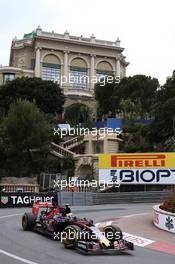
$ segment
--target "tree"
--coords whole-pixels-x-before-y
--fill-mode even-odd
[[[10,107],[9,111],[3,123],[5,135],[3,139],[3,143],[5,147],[7,157],[5,166],[9,174],[13,176],[30,176],[35,173],[40,173],[44,166],[48,153],[50,149],[50,145],[52,134],[52,128],[46,119],[44,115],[38,108],[35,103],[30,102],[26,100],[19,99],[16,103],[13,103]]]
[[[126,77],[121,80],[118,87],[117,94],[120,99],[121,102],[122,98],[124,100],[130,100],[131,109],[131,113],[133,111],[133,107],[131,103],[132,102],[135,107],[135,113],[136,111],[138,117],[141,118],[145,118],[151,115],[152,109],[152,107],[155,101],[156,90],[157,90],[159,86],[159,81],[155,78],[151,78],[150,76],[140,75],[136,75],[131,77]]]
[[[174,141],[170,139],[175,136],[175,73],[173,73],[172,77],[167,79],[166,83],[157,91],[156,96],[156,101],[153,108],[153,112],[155,117],[154,121],[151,127],[151,132],[152,140],[156,142],[162,142],[163,144],[168,141]]]
[[[123,118],[124,120],[131,121],[131,122],[135,119],[137,119],[140,112],[140,107],[138,103],[137,105],[129,98],[127,99],[122,99],[120,102],[120,112],[122,112]]]
[[[63,171],[66,171],[67,173],[67,180],[72,177],[74,176],[75,168],[75,161],[73,156],[71,155],[67,155],[69,156],[65,156],[63,159],[63,168],[62,166]]]
[[[149,125],[139,124],[131,124],[133,125],[128,124],[123,126],[123,131],[122,136],[123,142],[121,142],[120,146],[122,150],[122,151],[131,153],[138,152],[149,152],[154,150],[153,147],[153,146],[150,141],[149,134],[150,129]]]
[[[3,167],[6,161],[6,156],[5,147],[3,143],[3,140],[4,136],[5,136],[3,127],[1,123],[0,124],[0,180],[1,178],[1,177],[4,173]]]
[[[99,83],[96,84],[95,89],[95,97],[98,103],[98,110],[101,116],[107,114],[112,113],[112,117],[116,117],[116,113],[121,113],[127,118],[128,116],[130,120],[131,117],[145,118],[151,115],[152,107],[155,100],[155,95],[156,91],[159,86],[158,80],[156,78],[152,78],[144,75],[136,75],[132,77],[126,77],[121,80],[119,84],[116,84],[114,80],[112,83],[104,82],[107,83],[103,86]]]
[[[65,114],[64,116],[66,120],[71,126],[75,127],[80,124],[82,124],[89,127],[92,121],[92,118],[91,111],[88,106],[85,105],[80,103],[76,103],[69,106],[65,109]]]
[[[21,78],[17,78],[12,81],[10,81],[6,83],[0,87],[0,106],[5,109],[5,113],[7,113],[11,104],[20,98],[31,102],[35,100],[37,106],[45,113],[49,114],[62,113],[63,110],[64,98],[62,91],[59,86],[59,85],[51,81],[46,81],[39,78],[35,78],[23,77]]]
[[[115,81],[114,78],[112,82],[107,82],[107,76],[106,78],[105,85],[102,85],[100,82],[95,85],[95,99],[97,100],[98,106],[98,110],[97,108],[98,114],[98,116],[101,117],[104,115],[109,115],[110,112],[112,114],[110,115],[114,118],[119,107],[120,98],[119,98],[117,93],[118,89],[118,85]]]

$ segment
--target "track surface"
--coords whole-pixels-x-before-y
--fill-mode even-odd
[[[136,247],[136,250],[128,254],[113,256],[87,256],[81,255],[75,251],[70,250],[66,250],[60,242],[54,241],[48,238],[33,232],[24,232],[21,228],[21,214],[25,211],[30,211],[30,207],[26,209],[23,208],[19,209],[0,209],[0,264],[18,264],[22,263],[35,264],[74,264],[78,263],[85,264],[106,264],[107,261],[110,264],[116,263],[131,264],[153,264],[157,263],[162,264],[171,264],[175,262],[175,256],[169,254],[151,250],[146,248]],[[122,216],[139,214],[152,212],[152,204],[129,204],[123,205],[106,205],[100,206],[72,207],[74,214],[85,217],[94,219],[96,223],[107,219],[120,217]],[[149,222],[146,230],[147,234],[147,238],[152,238],[152,228],[153,228]],[[140,234],[139,230],[142,229],[142,223],[138,222],[138,233],[135,227],[133,235],[138,235]],[[128,220],[127,226],[128,232],[130,223]],[[167,237],[170,235],[166,233],[162,233]],[[134,225],[137,225],[136,221]],[[143,224],[143,230],[145,227]],[[120,220],[119,225],[120,227]],[[174,243],[175,245],[175,238]]]

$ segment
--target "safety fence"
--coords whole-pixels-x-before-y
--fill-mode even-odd
[[[58,193],[58,200],[59,204],[69,203],[71,205],[94,205],[107,204],[138,203],[155,203],[164,201],[167,197],[168,197],[173,193],[170,191],[148,191],[146,192],[114,192],[110,193],[84,192],[62,192]]]
[[[86,192],[62,192],[40,193],[28,193],[30,192],[22,193],[9,193],[5,192],[0,194],[0,208],[7,207],[31,207],[34,202],[54,202],[55,204],[62,205],[68,203],[71,205],[82,206],[89,205],[112,204],[135,203],[161,203],[173,193],[170,191],[149,191],[145,192],[116,192],[108,193]]]

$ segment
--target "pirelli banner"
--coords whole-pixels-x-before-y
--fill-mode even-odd
[[[135,153],[131,154],[129,153],[125,154],[124,153],[120,154],[99,154],[99,180],[107,183],[112,182],[118,182],[121,184],[171,184],[169,185],[175,184],[175,153]]]

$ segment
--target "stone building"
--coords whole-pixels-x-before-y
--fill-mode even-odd
[[[120,40],[118,39],[114,42],[98,39],[93,35],[89,38],[81,36],[72,36],[67,31],[63,34],[59,34],[54,32],[45,32],[39,26],[36,30],[28,34],[24,34],[23,39],[14,38],[11,45],[10,58],[8,67],[4,67],[0,66],[0,84],[4,83],[5,81],[24,76],[36,77],[40,77],[45,80],[55,80],[59,81],[66,97],[65,106],[67,106],[77,102],[85,104],[90,107],[93,107],[95,103],[93,98],[94,82],[95,84],[94,76],[98,79],[106,75],[112,74],[121,78],[125,76],[126,70],[128,63],[123,55],[124,48],[120,47]],[[82,77],[84,76],[88,77],[85,79]]]
[[[35,31],[24,35],[22,39],[13,38],[11,46],[9,66],[4,67],[0,65],[0,85],[15,78],[25,76],[42,78],[44,80],[50,80],[59,81],[60,85],[63,90],[65,97],[65,108],[70,105],[78,103],[86,105],[93,110],[96,106],[94,95],[94,88],[95,80],[101,80],[102,77],[112,75],[120,79],[124,77],[126,73],[126,68],[129,64],[125,59],[123,54],[124,48],[121,47],[119,37],[116,41],[98,40],[92,33],[91,37],[75,36],[70,35],[67,31],[63,34],[59,34],[54,32],[45,32],[39,26]],[[107,136],[103,139],[99,140],[95,137],[89,136],[85,136],[81,143],[77,137],[63,143],[63,145],[53,145],[52,155],[62,159],[65,155],[73,154],[76,162],[76,175],[83,178],[92,174],[96,179],[98,176],[98,156],[96,150],[97,143],[100,150],[98,153],[113,153],[118,152],[119,144],[120,139],[114,133],[111,137]],[[82,143],[84,146],[84,155],[79,154],[75,151]]]

